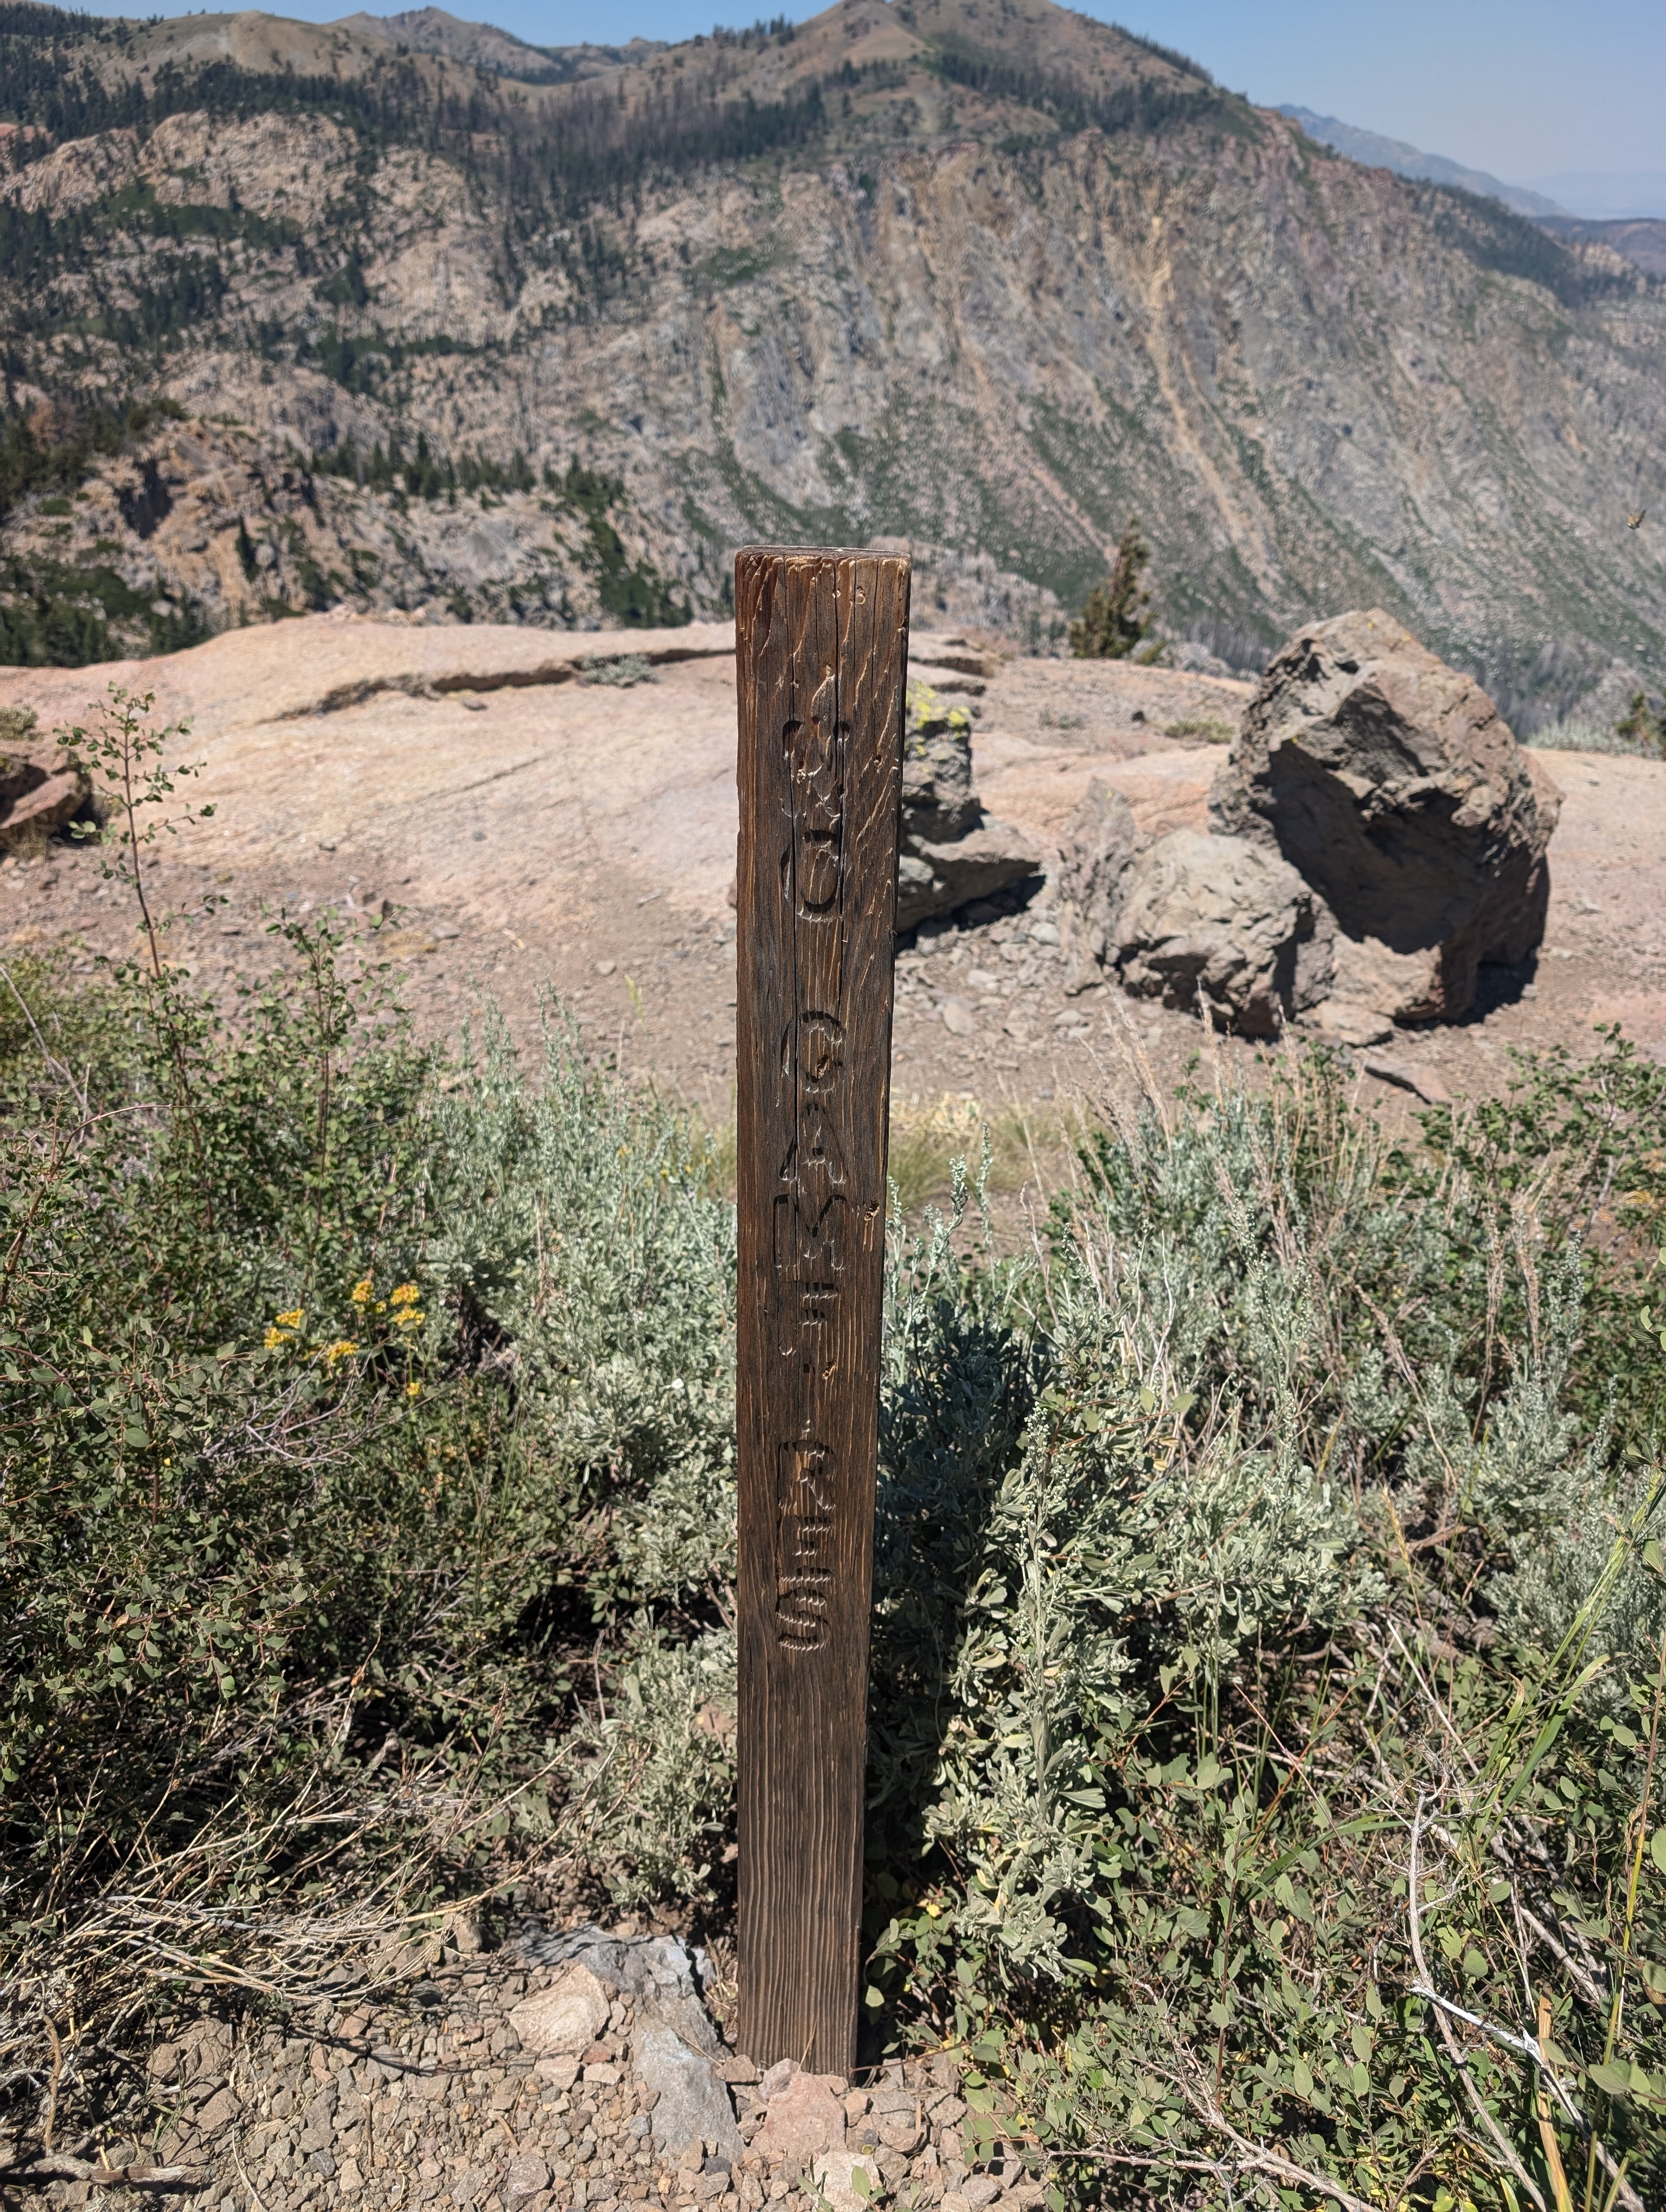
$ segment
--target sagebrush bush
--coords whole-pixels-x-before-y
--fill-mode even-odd
[[[1658,1812],[1666,1565],[1659,1549],[1666,1073],[1606,1034],[1590,1062],[1541,1055],[1502,1101],[1427,1114],[1419,1146],[1388,1144],[1324,1054],[1280,1062],[1266,1095],[1188,1093],[1093,1135],[1039,1254],[997,1259],[960,1174],[947,1220],[891,1230],[876,1541],[866,1925],[868,2048],[942,2039],[964,2052],[973,2144],[1000,2131],[1053,2157],[1055,2184],[1091,2198],[1559,2206],[1633,2203],[1659,2187],[1666,2010],[1666,1826]],[[289,929],[287,970],[222,1029],[167,968],[100,986],[95,1067],[53,1049],[73,1019],[43,971],[18,979],[27,1017],[0,1024],[3,1165],[0,1859],[11,1986],[68,2041],[67,2098],[133,1990],[98,1960],[154,1957],[158,2003],[196,1943],[246,1948],[325,1893],[392,1918],[461,1891],[508,1886],[550,1848],[599,1894],[721,1929],[733,1903],[734,1218],[698,1128],[584,1062],[556,1009],[535,1065],[492,1026],[453,1064],[419,1049],[377,995],[374,951]],[[1542,1996],[1557,2092],[1541,2127],[1530,2057]]]

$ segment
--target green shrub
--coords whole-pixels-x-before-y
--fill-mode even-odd
[[[1646,2203],[1662,2184],[1666,1823],[1658,1809],[1666,1563],[1659,1547],[1666,1073],[1604,1032],[1591,1059],[1527,1058],[1505,1098],[1428,1114],[1417,1146],[1386,1141],[1324,1054],[1274,1066],[1269,1090],[1158,1099],[1091,1137],[1039,1253],[998,1260],[957,1170],[948,1219],[891,1231],[875,1566],[866,1952],[867,2048],[951,2042],[968,2070],[970,2147],[1013,2142],[1082,2200],[1544,2205]],[[733,1905],[734,1224],[717,1158],[696,1127],[584,1061],[556,1011],[531,1072],[493,1024],[449,1064],[417,1048],[380,994],[374,943],[283,927],[288,964],[225,1028],[178,981],[159,927],[155,963],[68,999],[47,969],[1,978],[0,1371],[8,1546],[0,1556],[0,1847],[9,1976],[30,2017],[52,2019],[85,2088],[144,1971],[166,1991],[207,1950],[292,1991],[354,1928],[398,1932],[451,1896],[510,1884],[550,1849],[593,1893],[721,1932]],[[1530,2034],[1555,2076],[1541,2128]],[[8,2093],[36,2118],[27,2063]]]

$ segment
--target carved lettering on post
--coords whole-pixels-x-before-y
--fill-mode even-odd
[[[739,1921],[740,2046],[763,2065],[787,2057],[819,2072],[848,2072],[854,2060],[895,907],[909,596],[909,563],[897,556],[753,549],[738,556],[736,569],[740,823],[738,879]]]

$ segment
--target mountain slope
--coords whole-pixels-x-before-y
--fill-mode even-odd
[[[1408,143],[1365,130],[1299,106],[1282,103],[1277,112],[1298,123],[1310,137],[1365,167],[1384,167],[1403,176],[1446,185],[1476,195],[1495,198],[1518,214],[1535,217],[1565,213],[1554,200],[1439,155],[1428,154]]]
[[[1607,247],[1657,278],[1666,278],[1666,220],[1652,218],[1596,221],[1573,216],[1540,217],[1541,226],[1553,235],[1569,242]]]
[[[1359,602],[1384,605],[1530,714],[1655,674],[1666,651],[1666,582],[1654,526],[1627,532],[1625,510],[1666,508],[1666,292],[1603,248],[1566,247],[1495,204],[1329,156],[1292,125],[1218,90],[1192,63],[1037,0],[842,0],[797,32],[731,33],[530,84],[358,33],[249,15],[117,28],[14,6],[0,14],[0,82],[16,105],[0,201],[8,431],[0,445],[0,656],[70,658],[108,636],[161,636],[333,601],[554,623],[664,620],[723,608],[730,549],[751,536],[911,541],[922,609],[1044,640],[1084,594],[1131,509],[1145,519],[1164,624],[1244,665],[1299,620]]]

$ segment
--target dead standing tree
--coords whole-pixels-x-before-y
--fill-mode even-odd
[[[740,2045],[762,2066],[788,2057],[818,2072],[849,2072],[855,2043],[896,887],[909,580],[909,562],[897,556],[748,549],[736,565],[740,828],[739,875],[739,1781]]]

